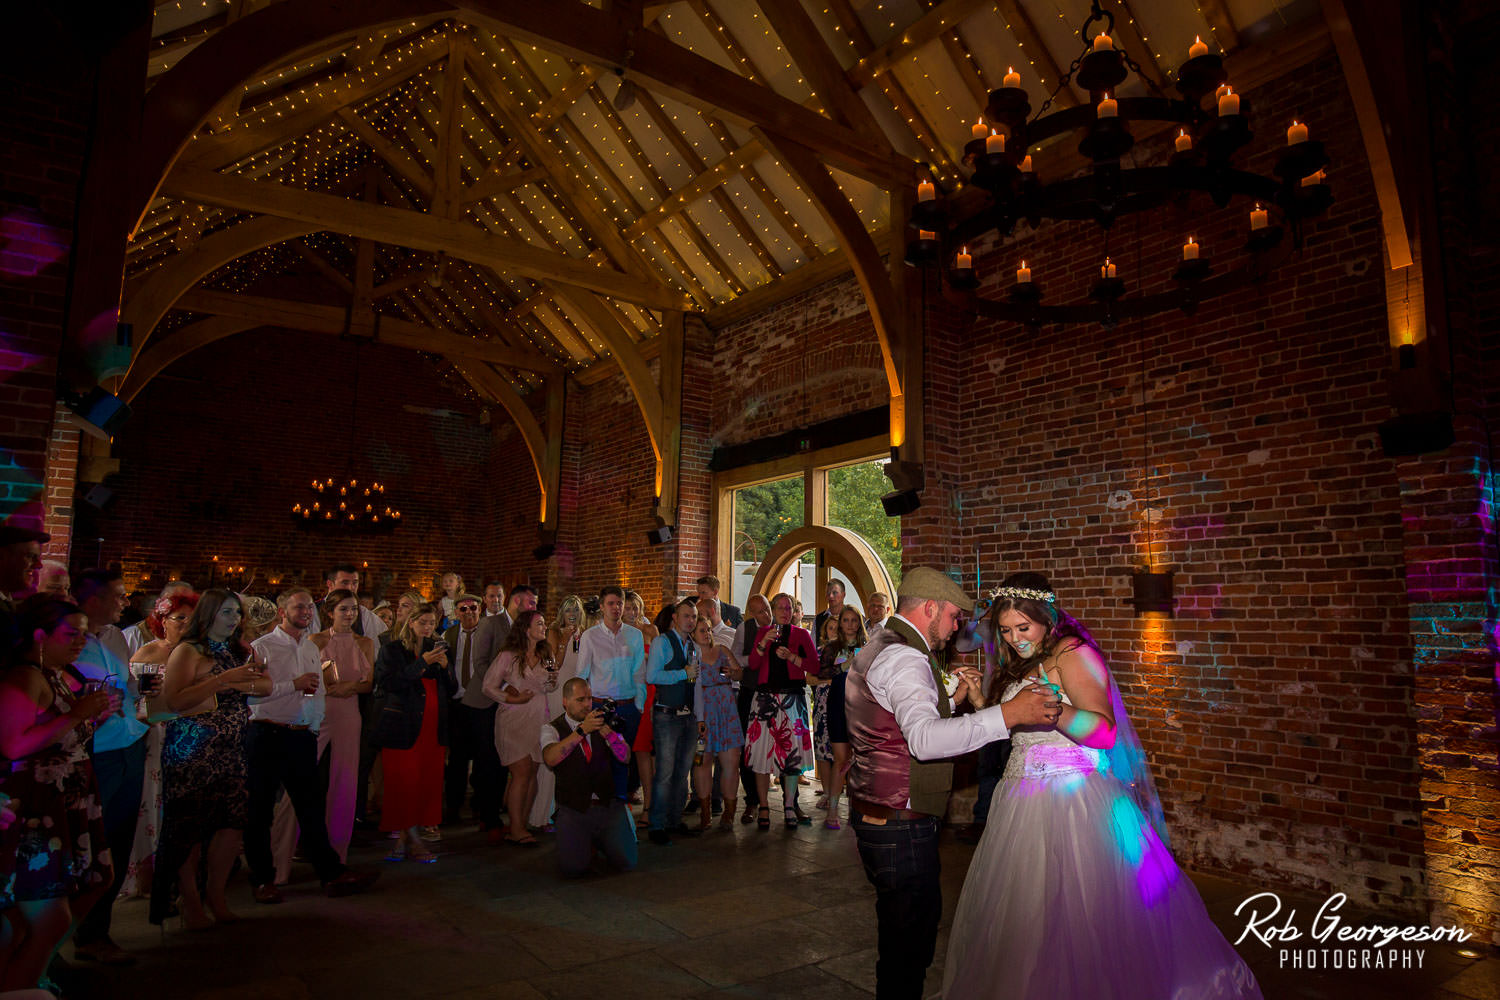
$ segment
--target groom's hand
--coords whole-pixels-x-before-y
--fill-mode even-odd
[[[1023,686],[1016,696],[1003,704],[1002,709],[1005,722],[1008,728],[1019,726],[1050,726],[1056,723],[1061,711],[1060,699],[1050,686],[1046,687],[1028,684]]]
[[[986,704],[982,689],[983,683],[982,676],[978,670],[972,667],[961,667],[953,671],[959,682],[953,696],[953,702],[960,705],[966,698],[975,710],[984,708]]]

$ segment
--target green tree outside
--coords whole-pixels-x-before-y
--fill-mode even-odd
[[[901,575],[900,518],[886,516],[879,498],[890,490],[890,484],[884,473],[884,461],[877,460],[828,470],[828,521],[830,525],[853,531],[866,540],[881,559],[894,585],[899,586]]]

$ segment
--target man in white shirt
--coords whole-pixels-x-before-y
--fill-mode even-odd
[[[358,598],[361,579],[359,569],[351,563],[343,563],[331,567],[325,575],[325,597],[335,590],[342,589],[348,590]],[[386,625],[371,608],[360,602],[359,618],[355,622],[354,633],[375,640],[378,648],[381,636],[387,631]],[[315,604],[310,629],[311,633],[315,634],[322,631],[320,618]]]
[[[608,585],[600,589],[600,621],[583,633],[579,645],[576,676],[590,684],[595,709],[603,707],[605,699],[613,700],[620,722],[620,734],[628,747],[632,745],[638,730],[646,695],[645,665],[646,657],[643,637],[640,630],[623,622],[624,590],[616,585]],[[619,796],[627,801],[639,783],[632,756],[615,766],[616,789]]]
[[[495,714],[491,706],[472,707],[463,701],[469,689],[482,684],[483,676],[490,665],[480,647],[482,640],[479,630],[482,604],[479,598],[471,594],[461,594],[454,603],[458,622],[445,633],[450,659],[449,671],[453,681],[453,700],[449,708],[449,737],[448,758],[445,770],[445,822],[458,823],[467,785],[474,789],[471,805],[475,819],[483,830],[499,830],[498,760],[494,760]]]
[[[943,671],[937,655],[957,629],[959,618],[972,603],[957,583],[937,569],[917,567],[905,573],[898,594],[897,612],[856,656],[846,680],[846,706],[853,756],[847,783],[850,817],[867,877],[876,890],[878,933],[877,996],[920,999],[927,968],[931,965],[942,908],[937,837],[951,789],[952,765],[947,759],[1007,737],[1014,725],[1051,725],[1062,707],[1053,689],[1030,686],[1006,704],[986,708],[979,671],[969,666]],[[977,711],[958,717],[953,711],[966,700]]]
[[[877,592],[870,595],[866,603],[867,611],[866,626],[867,632],[872,632],[878,628],[883,627],[890,613],[890,601],[889,596],[881,592]]]
[[[326,824],[326,795],[318,772],[317,733],[324,715],[324,694],[321,683],[321,654],[311,637],[314,608],[312,596],[307,590],[291,589],[277,597],[280,624],[252,644],[256,658],[263,662],[272,685],[270,695],[249,697],[251,723],[246,737],[248,818],[243,841],[255,902],[275,905],[285,899],[276,885],[271,836],[277,789],[284,787],[298,821],[303,854],[312,863],[329,896],[342,896],[363,891],[378,877],[378,872],[346,868],[329,842]]]

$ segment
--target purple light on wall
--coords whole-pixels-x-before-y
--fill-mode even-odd
[[[0,219],[0,273],[15,277],[34,277],[67,254],[69,247],[67,234],[63,231],[47,225],[30,213],[22,210]]]

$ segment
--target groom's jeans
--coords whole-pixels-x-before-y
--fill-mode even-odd
[[[938,845],[939,819],[932,817],[902,820],[888,819],[883,826],[867,822],[851,805],[851,818],[865,874],[877,893],[876,905],[878,929],[877,1000],[921,1000],[926,972],[933,959],[938,926],[942,910]]]

